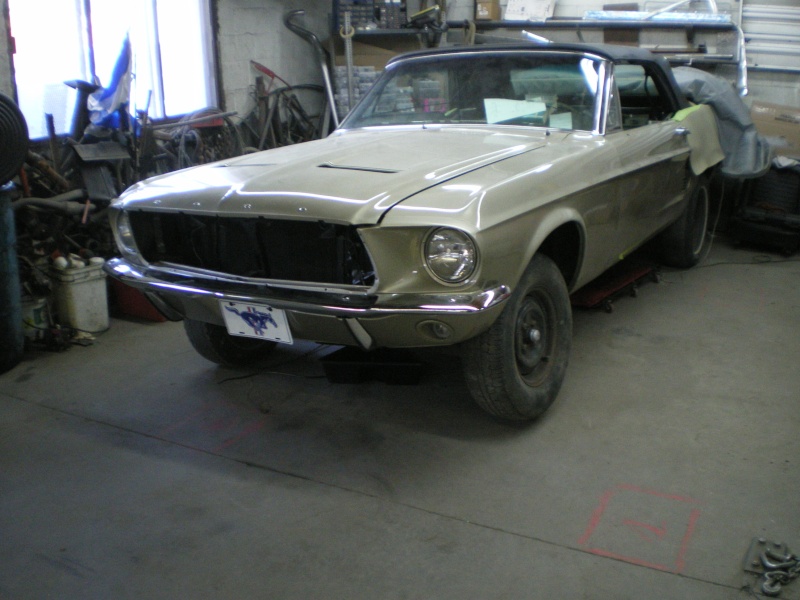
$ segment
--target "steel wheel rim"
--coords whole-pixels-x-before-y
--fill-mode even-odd
[[[539,294],[525,296],[517,316],[515,334],[515,356],[517,368],[520,376],[525,383],[531,386],[539,385],[544,379],[550,367],[550,358],[552,354],[554,319],[554,312],[551,301]]]

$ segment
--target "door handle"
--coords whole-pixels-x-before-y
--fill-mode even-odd
[[[674,130],[674,135],[677,137],[685,137],[689,135],[691,133],[689,129],[685,127],[679,127]]]

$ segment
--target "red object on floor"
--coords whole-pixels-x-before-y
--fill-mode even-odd
[[[644,278],[650,276],[654,281],[658,281],[658,276],[654,267],[646,263],[622,261],[571,295],[571,304],[576,307],[587,308],[602,308],[611,313],[613,300],[622,295],[626,294],[636,296],[637,284]]]
[[[112,289],[117,307],[124,315],[154,322],[163,322],[167,320],[153,305],[142,292],[123,283],[115,279],[111,279]]]

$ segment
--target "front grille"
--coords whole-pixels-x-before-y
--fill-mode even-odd
[[[130,214],[131,225],[137,245],[144,259],[151,264],[166,262],[239,276],[314,283],[358,285],[372,285],[374,281],[374,269],[355,227],[316,222],[295,221],[258,218],[199,216],[180,213],[152,213],[133,210]]]

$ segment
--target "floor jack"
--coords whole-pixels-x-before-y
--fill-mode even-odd
[[[660,280],[660,276],[653,265],[636,259],[629,258],[618,263],[600,276],[575,292],[571,296],[571,303],[574,307],[594,309],[601,308],[609,313],[613,311],[613,303],[618,297],[625,296],[637,297],[639,283],[648,278],[657,284]]]

